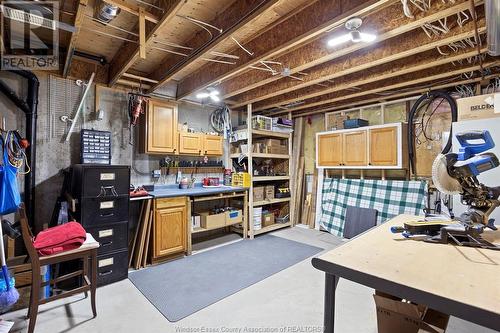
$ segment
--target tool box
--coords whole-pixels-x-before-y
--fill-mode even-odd
[[[348,119],[344,120],[344,128],[347,129],[363,127],[370,125],[368,121],[363,119],[358,118],[356,119]]]

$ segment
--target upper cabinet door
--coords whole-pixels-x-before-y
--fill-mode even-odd
[[[344,160],[343,165],[348,166],[367,166],[367,134],[366,130],[361,130],[359,131],[349,132],[343,134],[344,152]]]
[[[198,155],[202,155],[203,149],[203,134],[195,133],[179,132],[179,153],[181,154]]]
[[[370,139],[370,166],[397,166],[398,162],[398,145],[397,143],[398,129],[395,125],[395,127],[388,127],[372,129],[369,131]]]
[[[318,136],[318,143],[317,141],[318,151],[317,153],[318,157],[318,167],[335,166],[340,166],[343,161],[343,151],[342,134],[323,134]]]
[[[205,135],[204,138],[204,147],[202,154],[205,155],[219,156],[223,155],[223,136]]]
[[[177,106],[173,104],[155,101],[150,101],[147,116],[147,128],[146,130],[147,142],[146,153],[177,153],[178,140],[177,129]]]

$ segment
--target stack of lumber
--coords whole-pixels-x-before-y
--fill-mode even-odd
[[[137,269],[144,268],[151,262],[150,255],[153,244],[152,239],[153,210],[151,206],[152,200],[145,200],[142,205],[139,221],[133,237],[131,237],[131,242],[129,245],[129,267]]]
[[[300,219],[300,213],[302,206],[302,190],[304,171],[304,159],[302,146],[303,145],[304,120],[302,117],[296,119],[294,123],[293,147],[292,162],[292,167],[290,176],[291,202],[290,209],[293,225],[303,223]]]
[[[303,199],[304,204],[303,205],[301,218],[302,224],[307,225],[312,230],[315,226],[315,216],[316,202],[317,186],[318,182],[317,181],[318,176],[317,175],[317,169],[316,169],[313,176],[310,178],[311,186],[307,186],[310,184],[304,184]],[[310,191],[307,190],[310,188]]]

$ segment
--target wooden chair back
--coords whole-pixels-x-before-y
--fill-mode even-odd
[[[33,244],[34,237],[30,228],[27,217],[24,203],[21,203],[19,210],[21,230],[23,240],[29,256],[33,264],[39,264],[39,256]]]

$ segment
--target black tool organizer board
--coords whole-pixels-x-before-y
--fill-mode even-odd
[[[82,164],[100,164],[107,165],[111,164],[111,132],[107,131],[102,131],[87,129],[82,129],[80,134],[81,144],[81,151],[80,155]]]

